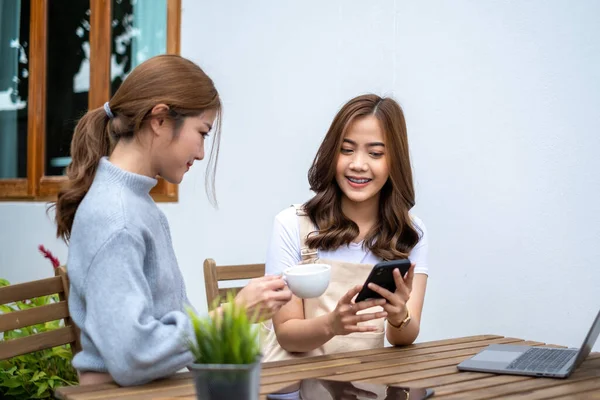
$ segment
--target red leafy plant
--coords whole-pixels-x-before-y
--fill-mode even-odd
[[[54,269],[58,268],[60,266],[60,262],[57,257],[56,257],[48,250],[42,245],[39,245],[38,248],[39,250],[46,259],[50,260],[52,264]]]

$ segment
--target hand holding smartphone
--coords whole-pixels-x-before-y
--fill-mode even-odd
[[[386,261],[379,263],[374,266],[364,284],[362,289],[358,294],[355,300],[355,303],[365,300],[383,298],[380,294],[368,288],[369,283],[373,283],[393,293],[396,289],[396,286],[393,274],[394,269],[399,269],[402,277],[404,277],[410,268],[411,264],[410,260],[405,259],[401,260]]]

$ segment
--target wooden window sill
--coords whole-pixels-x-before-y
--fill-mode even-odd
[[[29,196],[28,193],[27,179],[0,179],[0,201],[51,201],[55,199],[58,191],[62,189],[67,182],[67,178],[62,176],[44,177],[40,180],[39,189],[39,194],[36,196]],[[157,202],[178,202],[178,189],[177,185],[169,183],[160,178],[157,185],[151,191],[152,198]]]

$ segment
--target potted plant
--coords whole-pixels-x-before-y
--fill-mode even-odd
[[[227,301],[213,317],[200,318],[189,308],[188,313],[193,324],[194,338],[188,341],[188,345],[194,356],[195,360],[189,367],[193,377],[198,399],[206,400],[221,399],[246,399],[251,400],[258,399],[260,386],[261,358],[258,330],[253,325],[257,319],[257,313],[252,317],[248,317],[246,307],[235,302],[231,291],[227,296]]]
[[[68,344],[23,355],[0,361],[0,398],[14,400],[52,398],[54,390],[61,386],[76,385],[78,380],[76,372],[71,363],[73,354]],[[0,332],[0,341],[16,339],[61,328],[64,324],[61,319],[40,324],[34,325],[12,331]],[[32,309],[42,306],[59,302],[58,295],[53,294],[31,299],[0,305],[0,314]],[[52,264],[55,270],[61,266],[59,260],[49,251],[40,245],[39,250]],[[0,278],[0,288],[11,284],[6,280]]]

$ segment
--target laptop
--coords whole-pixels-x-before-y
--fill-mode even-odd
[[[457,366],[460,371],[473,371],[491,373],[508,374],[562,378],[568,377],[588,356],[600,333],[600,311],[599,311],[580,349],[566,349],[504,344],[492,344],[471,358],[464,361]]]

